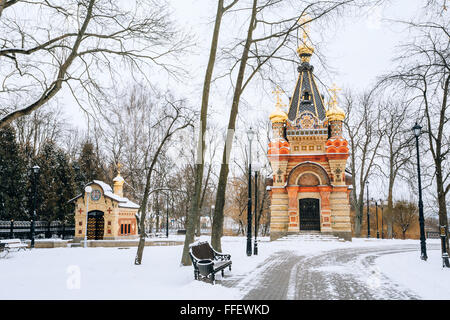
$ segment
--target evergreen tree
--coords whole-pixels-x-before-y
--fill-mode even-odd
[[[78,192],[83,192],[84,185],[94,180],[100,180],[105,181],[105,177],[103,167],[103,163],[96,154],[94,148],[94,146],[91,142],[87,141],[82,145],[81,152],[79,158],[77,162],[72,165],[75,171],[76,181]]]
[[[0,220],[8,220],[13,219],[18,220],[26,218],[26,204],[25,200],[26,190],[26,173],[25,162],[16,141],[15,133],[13,128],[9,126],[0,129]]]
[[[59,149],[56,154],[56,158],[57,166],[55,172],[57,182],[55,186],[57,195],[58,195],[56,206],[57,210],[57,214],[55,218],[60,221],[72,223],[73,219],[74,203],[68,203],[69,200],[76,196],[76,190],[74,180],[75,177],[73,168],[70,164],[67,154],[61,149]]]
[[[40,168],[39,175],[37,179],[37,188],[36,192],[37,196],[37,220],[53,221],[58,215],[58,207],[57,209],[58,198],[57,187],[58,181],[56,173],[57,165],[57,149],[53,141],[46,141],[42,147],[35,161]],[[33,188],[30,189],[33,193]]]
[[[47,141],[42,148],[36,159],[36,163],[40,166],[40,171],[37,186],[38,219],[51,222],[56,220],[70,222],[73,216],[73,205],[67,202],[76,195],[74,180],[74,171],[69,162],[68,157],[64,151],[56,146],[53,141]]]

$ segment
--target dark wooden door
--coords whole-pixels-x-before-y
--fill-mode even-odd
[[[104,221],[103,212],[99,211],[93,211],[88,213],[88,232],[87,236],[88,240],[101,240],[103,239],[104,229]]]
[[[307,199],[299,199],[299,210],[300,226],[300,230],[311,230],[320,231],[320,216],[319,199],[305,198]]]

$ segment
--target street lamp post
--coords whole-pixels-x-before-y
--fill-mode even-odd
[[[246,250],[247,256],[251,256],[252,254],[251,239],[251,232],[252,224],[251,226],[252,218],[252,198],[251,187],[252,169],[252,165],[251,167],[252,162],[251,153],[252,143],[255,133],[252,129],[251,126],[250,128],[247,132],[247,136],[249,141],[249,153],[248,157],[249,161],[249,169],[248,174],[249,172],[248,185],[248,201],[247,224],[247,243]]]
[[[372,202],[376,203],[375,204],[376,210],[376,227],[377,235],[377,239],[379,239],[379,227],[378,210],[378,201],[373,199],[372,197]]]
[[[421,176],[420,167],[419,146],[419,142],[418,140],[421,133],[422,127],[416,122],[412,130],[414,134],[416,142],[417,164],[418,179],[419,203],[418,202],[419,208],[419,216],[420,232],[421,254],[421,259],[425,261],[427,260],[426,245],[425,235],[424,228],[424,219],[423,206],[422,195]]]
[[[167,195],[166,196],[166,238],[170,237],[169,236],[169,199]],[[200,233],[201,235],[201,232]]]
[[[37,165],[36,165],[32,168],[33,170],[34,175],[33,188],[33,214],[31,222],[31,242],[30,247],[34,249],[35,243],[35,222],[37,215],[36,211],[37,205],[37,177],[41,168]]]
[[[380,204],[382,212],[382,220],[381,218],[382,225],[381,238],[384,239],[384,201],[380,199]]]
[[[87,246],[87,242],[88,224],[88,211],[89,213],[88,206],[89,198],[91,191],[92,193],[92,188],[91,186],[87,186],[85,187],[86,199],[86,212],[85,229],[84,244],[84,248],[88,247]]]
[[[258,173],[260,169],[260,165],[257,161],[254,165],[255,179],[255,196],[254,215],[254,221],[255,219],[254,226],[254,244],[253,253],[254,255],[258,255],[257,235],[258,229],[257,220],[257,216],[258,196]]]
[[[366,183],[367,197],[367,238],[370,238],[370,218],[369,197],[369,183],[367,179]]]

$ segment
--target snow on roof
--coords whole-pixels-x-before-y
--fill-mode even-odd
[[[112,180],[115,182],[123,182],[124,180],[122,176],[119,175],[117,176]]]
[[[108,192],[108,191],[112,193],[113,191],[113,189],[107,184],[102,181],[98,180],[93,180],[93,183],[95,183],[101,186],[102,190],[103,188],[104,193]]]
[[[87,185],[94,184],[92,183],[99,185],[102,189],[105,196],[110,198],[118,202],[119,202],[119,207],[124,208],[128,208],[137,209],[141,206],[129,200],[128,198],[124,197],[120,197],[120,196],[113,193],[113,189],[109,185],[102,181],[98,180],[93,180],[93,181],[87,184]],[[68,201],[70,202],[82,196],[82,194],[81,194],[70,200]]]

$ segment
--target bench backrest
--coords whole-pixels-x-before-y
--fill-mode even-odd
[[[192,253],[196,259],[209,259],[213,260],[214,258],[214,252],[210,246],[208,242],[203,242],[193,246],[191,248]]]
[[[20,244],[21,242],[21,240],[19,239],[10,239],[6,240],[0,240],[0,243],[7,244]]]

